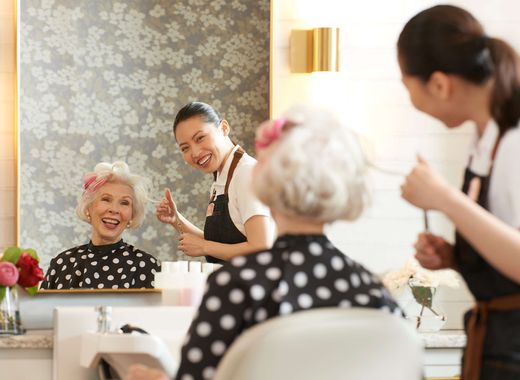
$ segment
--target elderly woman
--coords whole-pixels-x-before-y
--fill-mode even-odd
[[[301,106],[290,109],[283,118],[263,123],[257,134],[258,163],[255,168],[252,182],[253,188],[260,200],[269,206],[278,227],[279,236],[271,249],[236,257],[208,277],[208,288],[195,319],[190,327],[176,379],[210,379],[228,348],[242,332],[273,317],[320,307],[359,307],[380,309],[386,312],[402,313],[376,276],[336,248],[324,234],[324,224],[338,220],[354,220],[362,213],[368,200],[368,192],[365,175],[367,170],[363,153],[354,134],[344,127],[340,121],[325,111]],[[137,366],[131,369],[129,379],[156,379],[167,378],[156,370]]]
[[[115,289],[122,288],[153,288],[154,273],[160,269],[160,264],[153,256],[124,242],[121,236],[126,228],[137,228],[142,224],[147,194],[142,177],[131,173],[126,163],[118,161],[113,164],[101,163],[96,166],[93,172],[86,175],[84,181],[84,190],[78,201],[76,212],[80,219],[90,224],[92,228],[90,243],[65,250],[52,259],[45,279],[41,286],[42,289],[103,288]]]

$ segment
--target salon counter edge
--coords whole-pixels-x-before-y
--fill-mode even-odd
[[[0,349],[53,349],[53,330],[29,330],[25,335],[13,336],[0,336]],[[419,333],[425,345],[425,348],[464,348],[466,341],[466,336],[462,330],[442,330],[438,332]]]

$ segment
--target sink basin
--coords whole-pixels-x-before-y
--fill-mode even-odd
[[[106,334],[87,332],[82,334],[81,340],[80,361],[80,365],[87,368],[97,368],[102,359],[114,370],[119,378],[124,378],[129,367],[133,364],[140,363],[153,368],[161,369],[171,377],[175,375],[178,365],[178,358],[174,357],[166,345],[162,340],[155,336],[143,334],[120,334],[114,333]],[[182,344],[178,341],[178,345]]]
[[[103,334],[96,332],[98,314],[93,307],[56,307],[54,314],[54,325],[53,380],[90,380],[97,379],[99,374],[97,366],[101,358],[112,365],[113,369],[124,375],[128,364],[140,363],[157,368],[162,368],[169,374],[176,369],[180,360],[182,344],[196,309],[189,307],[176,307],[168,306],[154,307],[112,307],[112,327],[116,329],[126,324],[139,327],[147,331],[150,335],[136,333],[126,334],[119,334],[112,332]]]

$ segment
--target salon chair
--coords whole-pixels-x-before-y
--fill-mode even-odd
[[[321,308],[273,318],[246,331],[233,343],[223,358],[215,374],[214,380],[315,380],[319,379],[336,380],[418,380],[422,378],[423,346],[421,339],[411,325],[402,318],[376,309],[360,308],[343,309],[339,308]]]

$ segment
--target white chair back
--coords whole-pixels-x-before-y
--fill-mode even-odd
[[[248,330],[235,341],[222,360],[216,372],[214,380],[322,380],[418,380],[422,378],[423,344],[415,330],[403,319],[376,309],[360,308],[343,309],[337,308],[320,308],[271,319]]]

